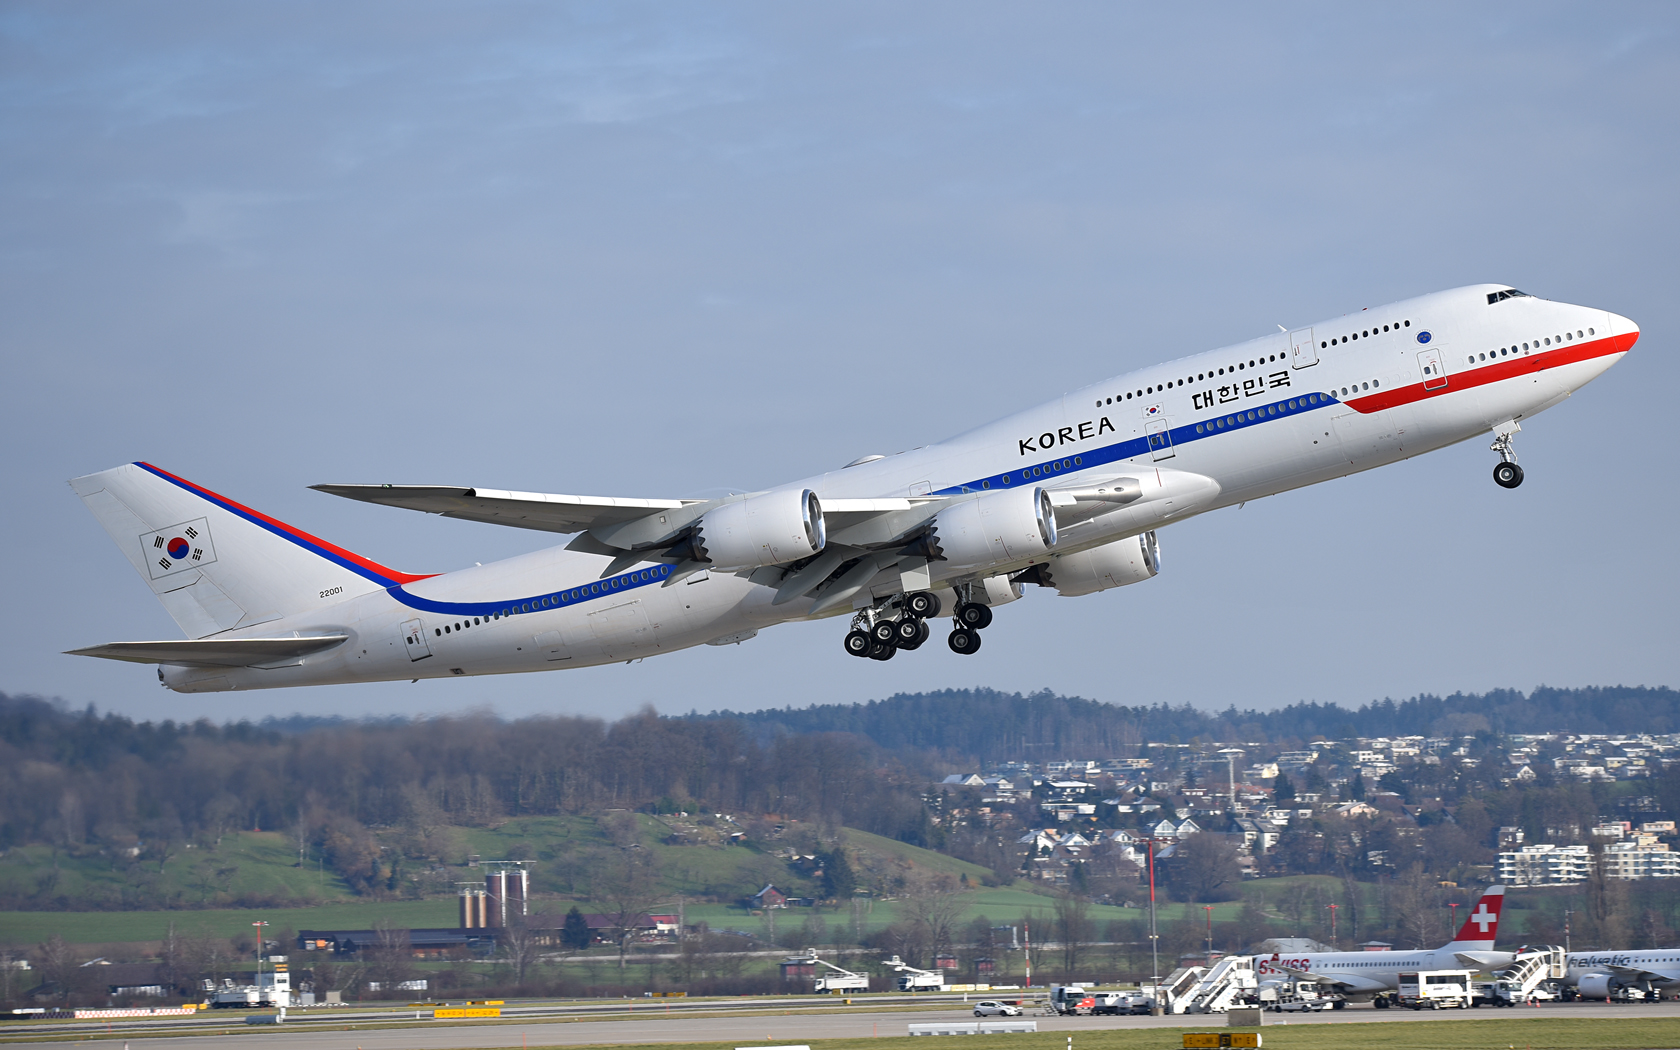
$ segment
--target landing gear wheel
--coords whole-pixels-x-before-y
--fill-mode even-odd
[[[925,637],[923,633],[926,629],[921,620],[910,617],[895,621],[895,643],[902,648],[906,647],[913,648]]]
[[[897,634],[897,621],[883,619],[876,622],[870,629],[870,637],[877,643],[890,646],[896,644]]]
[[[975,631],[983,630],[992,623],[993,615],[991,609],[987,606],[974,603],[963,603],[957,607],[956,618],[963,627]]]
[[[897,651],[897,646],[876,642],[872,644],[868,657],[872,659],[882,661],[891,660]]]
[[[905,598],[904,603],[910,615],[919,619],[928,619],[937,618],[941,610],[941,603],[938,597],[931,592],[923,591],[909,593]]]
[[[931,632],[925,621],[918,620],[913,622],[917,625],[915,636],[912,640],[904,640],[902,635],[897,644],[898,649],[909,651],[917,649],[928,640]]]
[[[874,642],[866,632],[859,630],[854,630],[847,634],[844,640],[844,646],[847,653],[857,657],[869,657]]]
[[[1501,462],[1493,469],[1493,476],[1497,485],[1509,489],[1513,489],[1521,485],[1524,475],[1522,468],[1514,462]]]
[[[959,628],[951,632],[948,638],[948,646],[953,652],[964,655],[969,655],[978,651],[981,645],[981,637],[979,633],[965,628]]]

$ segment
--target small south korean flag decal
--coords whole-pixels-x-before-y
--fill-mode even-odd
[[[1147,418],[1155,418],[1163,415],[1163,409],[1161,404],[1154,404],[1146,408],[1144,413]]]
[[[216,558],[207,519],[201,518],[185,522],[157,532],[141,535],[139,539],[151,579],[155,580],[187,571],[214,562]]]

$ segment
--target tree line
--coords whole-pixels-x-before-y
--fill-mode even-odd
[[[820,732],[761,741],[736,722],[662,719],[649,712],[612,723],[590,718],[543,717],[507,722],[483,715],[323,726],[290,732],[247,724],[140,722],[90,709],[77,712],[37,698],[0,695],[0,848],[47,843],[71,852],[95,848],[135,861],[165,863],[189,842],[210,842],[235,829],[287,831],[360,893],[394,884],[401,859],[380,848],[370,828],[402,829],[405,853],[417,859],[438,854],[428,839],[449,825],[486,826],[501,818],[540,814],[582,814],[642,807],[659,799],[689,810],[777,814],[827,827],[845,825],[910,842],[924,836],[929,825],[920,795],[929,771],[854,735]],[[135,900],[119,906],[156,907],[159,902]]]
[[[740,723],[761,740],[812,732],[844,732],[862,736],[889,750],[922,752],[983,765],[1015,760],[1039,761],[1059,757],[1098,758],[1129,754],[1146,742],[1261,741],[1282,744],[1359,737],[1563,731],[1578,733],[1680,733],[1680,692],[1667,688],[1614,686],[1573,689],[1497,690],[1482,694],[1422,695],[1399,701],[1385,699],[1350,708],[1334,703],[1300,702],[1272,711],[1240,709],[1231,703],[1222,711],[1164,704],[1133,706],[1042,692],[1019,694],[980,688],[903,694],[864,703],[688,715],[685,720]]]

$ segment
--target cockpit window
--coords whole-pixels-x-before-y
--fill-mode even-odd
[[[1505,290],[1488,294],[1487,301],[1489,305],[1506,299],[1522,297],[1531,297],[1528,294],[1515,289],[1507,289]]]

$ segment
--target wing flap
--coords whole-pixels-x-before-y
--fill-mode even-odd
[[[211,639],[171,641],[118,642],[67,651],[67,655],[77,655],[139,663],[210,667],[235,667],[261,665],[306,656],[332,648],[347,640],[347,635],[304,637]]]
[[[573,533],[635,520],[657,511],[678,509],[699,501],[586,496],[442,486],[342,484],[320,484],[310,488],[346,498],[461,519],[557,533]]]

